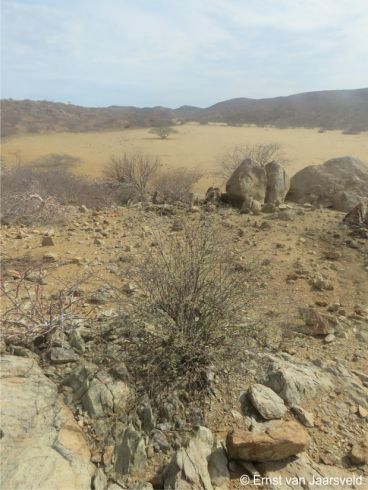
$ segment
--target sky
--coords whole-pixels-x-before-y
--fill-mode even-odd
[[[368,0],[2,0],[2,98],[61,101],[87,106],[132,105],[142,107],[159,105],[175,108],[185,104],[205,107],[220,101],[236,97],[263,98],[317,90],[359,88],[368,86]]]

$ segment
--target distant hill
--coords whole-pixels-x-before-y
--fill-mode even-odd
[[[260,126],[269,125],[282,128],[291,127],[302,127],[343,130],[349,132],[368,131],[368,87],[364,89],[311,92],[288,96],[264,99],[239,98],[221,102],[207,108],[188,106],[172,109],[163,107],[141,108],[122,106],[112,106],[104,108],[87,108],[70,104],[26,100],[18,101],[10,99],[2,100],[2,136],[23,133],[53,132],[68,131],[76,132],[85,131],[95,131],[133,127],[146,127],[195,121],[205,124],[209,122],[222,122],[230,125],[253,124]]]

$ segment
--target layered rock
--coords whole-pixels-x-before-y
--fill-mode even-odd
[[[298,404],[306,397],[312,397],[316,394],[318,390],[324,390],[328,391],[332,389],[334,384],[332,378],[326,372],[310,363],[295,363],[291,358],[290,360],[273,357],[265,382],[272,389],[285,401],[291,405]]]
[[[368,228],[368,199],[360,202],[350,210],[344,218],[343,222],[347,225],[354,228],[364,227]]]
[[[191,438],[188,443],[187,447],[182,447],[177,451],[165,472],[164,479],[164,489],[175,489],[190,490],[194,488],[208,490],[213,490],[213,487],[208,469],[208,459],[212,451],[214,441],[213,436],[210,430],[204,427],[200,427],[195,437]]]
[[[33,359],[6,355],[1,358],[1,423],[3,434],[1,441],[1,464],[2,488],[9,490],[39,489],[48,490],[52,488],[63,490],[90,490],[95,469],[94,465],[90,462],[90,452],[80,429],[68,408],[58,394],[57,387],[46,377]]]

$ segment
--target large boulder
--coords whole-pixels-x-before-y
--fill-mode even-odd
[[[265,199],[265,203],[278,204],[283,202],[290,188],[290,179],[286,171],[282,165],[274,161],[268,163],[265,167],[267,178],[267,182]]]
[[[266,195],[267,179],[267,175],[265,167],[250,158],[246,158],[232,174],[226,184],[226,190],[229,201],[233,204],[241,206],[246,199],[254,199],[263,203]]]
[[[32,359],[6,355],[1,358],[1,427],[3,436],[1,440],[1,487],[8,490],[36,489],[41,490],[57,489],[62,490],[90,490],[96,467],[90,462],[91,455],[81,430],[74,419],[71,412],[61,399],[55,384],[45,377],[37,363]]]
[[[249,204],[253,202],[279,204],[283,202],[290,186],[290,180],[284,168],[279,163],[272,161],[266,165],[262,165],[247,157],[233,173],[230,177],[226,185],[226,200],[234,205],[240,206],[246,203],[247,208],[252,209]]]
[[[331,159],[320,165],[312,165],[303,169],[292,177],[290,189],[287,198],[293,201],[301,203],[308,203],[316,205],[321,205],[325,207],[331,207],[337,210],[348,212],[355,205],[359,203],[361,199],[368,196],[368,165],[361,161],[352,157],[347,156],[338,158]]]

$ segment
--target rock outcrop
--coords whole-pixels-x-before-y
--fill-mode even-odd
[[[132,474],[136,472],[144,471],[146,463],[146,451],[144,439],[131,425],[124,432],[122,438],[122,442],[117,448],[115,468],[117,472],[124,474]]]
[[[254,432],[243,430],[235,430],[229,433],[227,439],[227,449],[230,458],[248,461],[256,461],[258,462],[282,460],[305,450],[309,442],[309,438],[307,432],[302,426],[295,422],[290,422],[276,421],[267,427],[264,432]]]
[[[47,378],[33,359],[6,355],[1,358],[1,427],[3,434],[1,441],[1,487],[8,490],[20,490],[29,489],[50,490],[51,488],[61,490],[90,490],[96,467],[90,461],[90,453],[82,433],[71,412],[59,396],[56,385]]]
[[[226,190],[229,200],[235,205],[241,206],[244,200],[252,198],[263,203],[266,195],[267,177],[265,167],[259,164],[253,160],[248,158],[242,162],[240,166],[233,172],[226,184]]]
[[[289,190],[290,186],[290,179],[284,167],[280,164],[274,161],[268,163],[265,167],[267,178],[267,182],[265,199],[265,203],[275,204],[279,204],[283,202]]]
[[[230,177],[226,185],[226,191],[227,201],[239,207],[246,203],[250,210],[251,208],[250,204],[254,201],[260,203],[278,204],[282,203],[289,189],[290,184],[290,180],[283,166],[276,162],[271,162],[264,166],[249,158],[243,161]]]
[[[320,390],[330,391],[333,387],[333,382],[330,375],[323,370],[311,363],[295,363],[292,358],[288,359],[282,359],[270,356],[272,360],[265,383],[271,388],[285,401],[291,405],[300,403],[304,398],[314,396]]]
[[[124,410],[129,393],[129,388],[124,382],[114,379],[107,373],[91,363],[87,363],[78,366],[68,377],[65,381],[65,385],[70,386],[73,390],[75,399],[81,403],[83,407],[92,417],[97,418],[104,417],[116,412],[120,412]]]
[[[196,436],[190,439],[186,447],[182,447],[177,451],[165,472],[163,489],[181,489],[185,490],[196,489],[213,490],[213,487],[208,469],[208,459],[211,454],[214,442],[213,436],[210,430],[204,427],[199,427]]]
[[[362,227],[368,228],[368,199],[360,202],[350,210],[344,218],[343,221],[345,224],[353,228],[358,228]]]
[[[339,158],[331,159],[320,165],[312,165],[305,168],[300,171],[292,177],[291,182],[290,190],[287,197],[291,200],[300,203],[309,203],[315,205],[320,205],[333,208],[337,210],[348,212],[353,206],[358,204],[362,198],[368,197],[368,165],[361,161],[355,158],[347,156]]]

